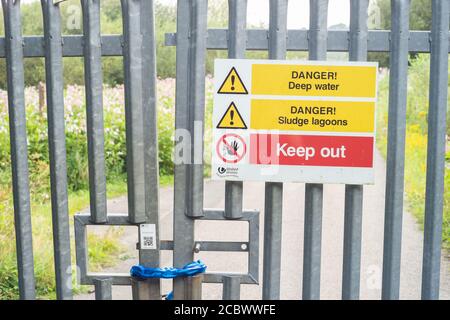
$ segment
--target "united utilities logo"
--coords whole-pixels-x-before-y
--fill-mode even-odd
[[[221,177],[238,177],[238,170],[240,170],[236,167],[225,167],[221,166],[217,168],[217,175]]]

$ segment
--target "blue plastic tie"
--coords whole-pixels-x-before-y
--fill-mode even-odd
[[[149,268],[139,265],[133,266],[130,271],[131,276],[139,279],[158,278],[162,278],[169,279],[179,277],[193,276],[197,274],[205,272],[207,266],[199,260],[185,265],[183,268],[166,267],[164,268]]]
[[[170,293],[166,295],[165,299],[168,300],[173,300],[173,291],[170,292]]]
[[[183,268],[166,267],[164,268],[150,268],[139,265],[133,266],[130,271],[131,276],[142,280],[152,278],[160,278],[171,279],[181,277],[193,276],[200,273],[204,273],[207,268],[205,264],[198,260],[185,265]],[[173,292],[166,295],[166,300],[173,300]]]

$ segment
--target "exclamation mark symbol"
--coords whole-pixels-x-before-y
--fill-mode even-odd
[[[233,92],[235,89],[234,85],[235,81],[235,76],[233,75],[231,75],[231,80],[232,84],[231,89]]]
[[[234,114],[234,110],[231,110],[230,112],[231,122],[230,120],[230,125],[234,125],[234,120],[233,122]]]

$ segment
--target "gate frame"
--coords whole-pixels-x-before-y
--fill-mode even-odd
[[[78,215],[78,223],[108,225],[113,216],[107,214],[104,181],[103,136],[95,134],[103,130],[101,97],[102,71],[99,62],[102,56],[124,56],[126,103],[127,160],[134,166],[128,166],[129,214],[121,218],[128,224],[151,223],[159,225],[156,99],[156,64],[153,0],[122,0],[124,35],[100,35],[99,0],[82,0],[84,36],[62,36],[59,5],[52,0],[41,0],[44,19],[44,36],[21,36],[20,1],[2,0],[5,24],[5,38],[0,38],[0,58],[6,58],[9,102],[12,173],[20,299],[35,299],[35,285],[32,248],[29,181],[28,177],[23,59],[27,57],[45,57],[46,66],[52,207],[57,299],[72,299],[69,219],[67,204],[67,183],[64,130],[64,108],[62,66],[62,57],[85,57],[86,92],[91,200],[91,215],[87,218]],[[206,50],[228,50],[229,58],[244,58],[246,50],[268,50],[270,59],[284,59],[287,51],[309,51],[310,59],[325,59],[327,51],[349,52],[351,60],[365,60],[368,52],[391,52],[388,140],[385,222],[382,299],[399,299],[403,190],[407,65],[409,52],[431,53],[429,106],[428,147],[422,288],[422,299],[439,299],[439,292],[445,157],[448,74],[436,71],[448,68],[449,38],[449,1],[432,0],[432,31],[409,31],[408,21],[410,0],[391,0],[392,30],[367,30],[367,0],[351,0],[350,30],[328,31],[326,25],[327,0],[310,0],[310,30],[287,30],[287,0],[270,0],[270,21],[268,30],[246,30],[246,0],[229,0],[229,29],[207,29],[207,0],[177,0],[177,33],[166,34],[166,45],[177,47],[176,128],[186,130],[191,134],[192,144],[203,148],[204,92]],[[162,241],[160,248],[174,249],[174,266],[180,267],[191,260],[198,244],[193,237],[195,219],[208,219],[208,210],[203,209],[203,164],[176,164],[174,187],[174,243]],[[263,298],[278,299],[280,295],[282,184],[266,183],[263,288]],[[358,300],[361,244],[362,186],[346,186],[343,277],[342,298]],[[320,266],[322,185],[308,184],[306,188],[303,299],[316,299],[320,298]],[[246,211],[242,209],[242,182],[226,182],[225,209],[219,210],[222,220],[245,220]],[[151,280],[143,284],[134,284],[134,298],[160,298],[159,280]],[[234,275],[227,274],[222,277],[225,297],[239,298],[239,282]],[[110,299],[113,279],[93,279],[97,290],[96,299]],[[139,250],[140,263],[150,267],[159,265],[159,250]],[[186,284],[183,280],[174,280],[175,299],[186,297]],[[195,121],[200,121],[200,130],[196,129]],[[229,249],[234,245],[223,245]]]

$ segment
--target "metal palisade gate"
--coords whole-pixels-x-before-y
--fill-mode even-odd
[[[308,51],[310,60],[326,60],[327,52],[348,52],[351,61],[366,61],[368,52],[390,52],[389,114],[382,294],[383,299],[399,299],[404,177],[408,54],[412,52],[431,53],[428,129],[428,148],[422,286],[422,299],[439,299],[439,293],[445,158],[449,38],[449,0],[432,0],[432,27],[430,31],[409,31],[410,0],[391,0],[391,30],[367,30],[369,0],[350,0],[350,30],[327,30],[328,0],[310,0],[310,30],[287,30],[288,0],[270,0],[270,29],[247,29],[247,0],[229,0],[229,29],[207,29],[208,0],[177,0],[177,32],[166,36],[166,45],[176,46],[176,83],[174,209],[173,241],[159,239],[158,158],[156,104],[156,62],[153,0],[121,0],[123,21],[123,35],[102,35],[100,25],[100,0],[82,0],[83,36],[65,36],[61,35],[61,19],[58,1],[41,0],[44,22],[44,35],[21,37],[20,0],[2,0],[5,25],[5,38],[0,40],[0,57],[6,59],[11,142],[11,152],[19,286],[21,299],[36,299],[35,291],[24,91],[24,59],[28,57],[44,57],[46,76],[55,274],[58,299],[72,299],[72,269],[68,204],[64,115],[63,57],[83,57],[85,72],[90,201],[90,214],[77,214],[74,218],[77,271],[81,284],[95,285],[96,299],[112,299],[112,285],[133,286],[133,299],[161,299],[159,279],[137,281],[128,274],[91,273],[88,269],[86,230],[88,225],[130,225],[139,227],[138,246],[140,264],[146,267],[159,267],[161,250],[173,250],[173,265],[180,268],[194,259],[194,254],[203,251],[247,252],[248,256],[248,272],[241,274],[226,272],[208,272],[197,277],[174,279],[174,299],[201,299],[201,283],[223,283],[223,299],[240,299],[240,284],[259,284],[259,211],[243,209],[243,182],[225,182],[224,209],[204,209],[204,166],[203,159],[206,59],[207,50],[228,50],[228,58],[245,58],[246,50],[268,50],[270,59],[285,59],[288,51]],[[107,215],[101,61],[103,56],[123,56],[125,79],[125,102],[128,192],[128,213]],[[283,184],[278,182],[265,182],[262,284],[262,299],[280,299],[280,293]],[[302,299],[320,299],[323,184],[307,184],[305,190],[305,203]],[[359,299],[363,202],[363,185],[346,185],[342,288],[342,299]],[[248,221],[249,239],[245,242],[195,241],[194,232],[195,220]],[[153,226],[155,246],[149,249],[142,240],[148,226]],[[180,143],[189,146],[179,150]]]
[[[2,41],[1,54],[7,61],[7,68],[12,155],[13,185],[20,299],[35,299],[35,294],[27,155],[26,121],[24,97],[24,57],[44,57],[46,75],[52,211],[57,299],[72,299],[72,269],[68,204],[67,175],[64,118],[64,108],[63,57],[84,57],[85,67],[87,130],[89,164],[90,214],[75,216],[75,236],[78,272],[81,284],[95,284],[97,299],[111,299],[111,285],[129,285],[133,282],[129,275],[90,274],[87,269],[86,226],[94,224],[111,225],[131,225],[152,224],[158,227],[158,176],[155,85],[156,81],[155,48],[153,1],[121,0],[123,21],[123,35],[102,36],[100,26],[100,0],[82,0],[83,36],[62,36],[59,1],[41,0],[44,23],[44,34],[40,36],[21,37],[20,1],[16,0],[2,0],[5,25],[5,37]],[[128,214],[108,216],[106,204],[106,189],[102,90],[103,88],[101,56],[124,56],[126,129],[128,174]],[[148,280],[133,284],[133,297],[137,299],[160,298],[159,281]],[[139,260],[142,265],[149,267],[159,266],[159,250],[139,249]]]

